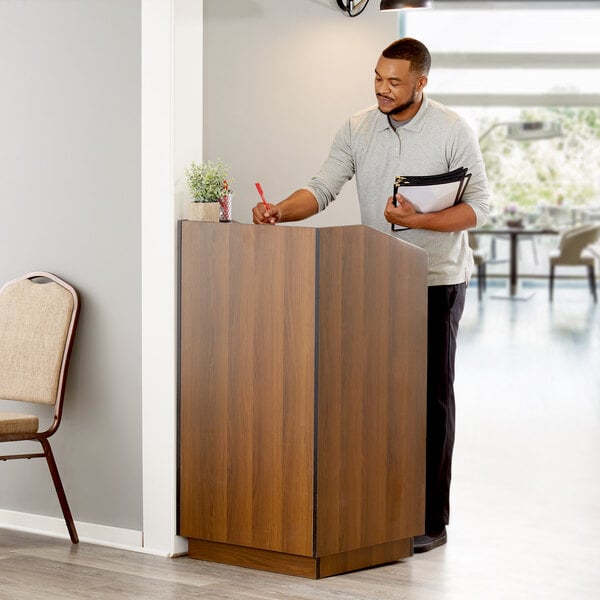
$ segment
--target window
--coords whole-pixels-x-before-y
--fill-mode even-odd
[[[492,207],[498,213],[515,203],[524,211],[535,211],[546,205],[589,206],[591,215],[600,201],[600,62],[600,10],[583,8],[571,9],[548,8],[548,2],[541,3],[542,9],[489,8],[481,1],[482,8],[443,8],[448,2],[439,2],[434,11],[417,11],[401,15],[401,32],[424,42],[432,52],[433,68],[427,90],[429,96],[451,106],[467,117],[481,136],[494,123],[509,121],[552,120],[561,123],[564,134],[561,138],[524,143],[508,140],[502,128],[497,128],[481,142],[492,193]]]

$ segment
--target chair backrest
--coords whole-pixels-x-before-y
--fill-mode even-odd
[[[565,232],[561,237],[559,246],[561,258],[575,261],[580,258],[582,252],[588,245],[592,244],[597,240],[600,233],[600,226],[596,225],[583,225]]]
[[[559,247],[562,247],[563,241],[564,239],[569,237],[594,228],[594,225],[589,223],[585,223],[562,230],[561,235],[560,233]]]
[[[64,393],[64,385],[73,341],[73,337],[79,314],[79,302],[77,293],[74,288],[53,274],[45,272],[34,272],[13,280],[4,285],[0,291],[0,399],[56,405],[55,422],[60,420],[60,407]]]

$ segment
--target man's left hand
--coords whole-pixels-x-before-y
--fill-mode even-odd
[[[389,223],[405,227],[412,227],[411,222],[418,213],[412,203],[400,194],[396,194],[396,205],[394,205],[393,197],[389,197],[384,213],[384,217]]]

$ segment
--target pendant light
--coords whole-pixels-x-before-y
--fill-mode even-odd
[[[433,0],[381,0],[380,11],[398,11],[406,9],[429,8],[433,8]],[[351,17],[356,17],[364,11],[370,0],[337,0],[338,7]]]
[[[380,9],[382,11],[397,11],[405,9],[432,8],[433,6],[433,0],[381,0]]]

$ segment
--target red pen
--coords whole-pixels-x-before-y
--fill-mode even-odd
[[[266,200],[261,186],[260,183],[255,183],[256,188],[261,198],[261,199],[267,210],[269,209],[269,206]]]

